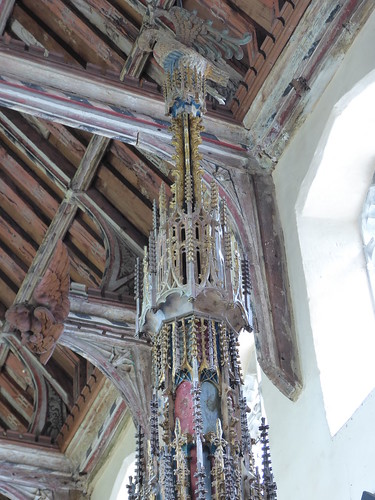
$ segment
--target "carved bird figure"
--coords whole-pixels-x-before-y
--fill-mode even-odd
[[[224,60],[233,58],[241,59],[243,55],[242,45],[246,45],[251,39],[251,34],[245,33],[240,39],[230,35],[227,29],[220,31],[213,27],[212,23],[199,18],[196,11],[189,12],[181,7],[175,6],[167,10],[157,8],[154,0],[147,0],[148,7],[143,30],[138,40],[138,46],[142,51],[149,52],[153,51],[155,59],[165,72],[173,73],[174,69],[183,66],[189,66],[196,69],[208,80],[226,88],[229,82],[229,69]],[[221,103],[225,103],[225,99],[213,86],[207,85],[205,90]],[[173,26],[173,31],[166,27],[162,28],[162,23],[156,28],[157,21],[167,19],[167,26]]]
[[[229,74],[215,65],[196,51],[180,42],[170,33],[164,30],[152,29],[147,29],[143,31],[138,40],[138,45],[140,49],[146,52],[152,51],[156,61],[163,69],[167,73],[173,74],[174,70],[182,66],[194,68],[208,79],[222,86],[226,86],[229,79]]]
[[[22,344],[27,346],[34,353],[40,355],[40,361],[45,365],[52,354],[58,339],[64,330],[64,321],[69,312],[69,258],[65,245],[59,239],[52,259],[45,274],[35,289],[30,303],[21,303],[11,306],[6,313],[6,321],[21,333]]]

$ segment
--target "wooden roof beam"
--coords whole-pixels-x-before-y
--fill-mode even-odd
[[[34,19],[17,3],[14,8],[10,21],[10,30],[21,40],[28,46],[34,46],[44,48],[47,54],[50,53],[62,54],[65,62],[76,66],[80,66],[79,62],[61,45]]]
[[[13,50],[8,46],[0,44],[0,95],[0,104],[39,117],[56,121],[75,128],[80,128],[109,137],[117,138],[122,141],[155,153],[169,160],[174,153],[162,97],[150,87],[144,90],[129,80],[122,83],[57,63],[45,58],[41,58]],[[249,163],[248,149],[250,133],[240,125],[212,117],[207,115],[204,119],[205,132],[203,135],[200,150],[206,159],[219,164],[242,168]],[[29,82],[25,82],[25,75],[29,75]],[[51,88],[51,81],[55,88]]]
[[[19,119],[15,121],[15,113],[9,116],[0,109],[0,131],[6,138],[12,146],[12,148],[23,156],[29,157],[36,168],[43,176],[46,175],[55,184],[59,191],[64,192],[70,181],[70,176],[66,174],[59,164],[55,161],[56,155],[49,155],[50,150],[46,153],[38,147],[38,143],[40,144],[41,138],[35,130],[30,125],[25,122],[21,128]]]
[[[36,246],[31,239],[28,239],[20,227],[13,223],[11,218],[3,213],[0,217],[0,240],[6,242],[10,249],[21,261],[25,263],[28,268],[31,264],[36,251]]]
[[[67,190],[64,201],[60,205],[52,221],[45,234],[43,241],[36,254],[31,267],[17,295],[17,302],[23,302],[31,299],[34,290],[40,276],[44,274],[59,239],[63,239],[67,231],[71,225],[75,217],[78,207],[72,200],[72,190]],[[108,145],[109,139],[102,137],[96,137],[94,136],[88,146],[71,184],[75,191],[85,190],[89,186]]]
[[[106,0],[70,0],[70,2],[77,10],[83,14],[88,21],[99,29],[105,36],[110,38],[115,45],[126,55],[130,53],[139,30],[131,21],[127,19],[110,3]]]
[[[42,218],[35,214],[35,207],[27,198],[23,192],[17,188],[13,182],[0,171],[0,194],[1,206],[4,211],[15,220],[18,225],[38,244],[40,244],[47,229],[47,224],[42,219]]]
[[[91,189],[85,193],[76,193],[74,196],[79,205],[97,221],[99,225],[106,224],[115,232],[119,238],[123,240],[134,253],[139,256],[143,256],[144,245],[147,245],[147,239],[126,217],[122,215],[112,206],[110,202],[95,189]]]
[[[32,11],[66,43],[72,47],[75,53],[79,55],[82,60],[103,67],[107,67],[119,74],[124,63],[124,59],[110,49],[110,47],[71,9],[60,0],[39,0],[37,4],[32,0],[23,0],[23,4]]]
[[[102,136],[93,136],[88,146],[87,147],[79,167],[70,184],[70,188],[74,191],[85,191],[89,188],[110,142],[109,138]]]
[[[43,378],[48,381],[59,395],[64,403],[70,408],[73,404],[72,398],[57,380],[51,376],[46,367],[40,363],[36,356],[31,353],[26,347],[22,345],[20,340],[13,334],[8,332],[4,328],[2,336],[11,348],[18,354],[29,369],[33,374],[33,376],[39,379],[39,387],[37,384],[38,398],[38,403],[36,413],[40,412],[43,414],[46,410],[47,398],[45,386]],[[35,418],[34,427],[33,431],[41,433],[45,418],[45,414],[44,417]],[[38,425],[41,427],[37,429]]]
[[[23,393],[22,388],[17,385],[14,380],[4,373],[0,373],[0,383],[1,391],[4,395],[12,404],[17,411],[23,418],[29,422],[31,420],[33,413],[33,404],[29,400]]]

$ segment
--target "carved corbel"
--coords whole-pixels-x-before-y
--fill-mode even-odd
[[[56,246],[54,254],[45,274],[35,289],[31,301],[15,304],[9,308],[6,314],[6,321],[20,333],[23,345],[27,346],[33,353],[38,355],[41,363],[46,364],[54,351],[56,344],[64,329],[64,321],[69,314],[69,259],[67,249],[60,239]]]

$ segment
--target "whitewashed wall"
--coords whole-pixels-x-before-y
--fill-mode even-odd
[[[371,16],[346,55],[339,69],[310,115],[293,139],[284,153],[274,173],[277,198],[284,233],[292,297],[304,383],[304,389],[296,404],[289,401],[263,376],[263,395],[268,418],[271,428],[271,452],[278,489],[278,500],[360,500],[363,491],[375,492],[375,392],[371,392],[351,417],[336,433],[328,426],[314,341],[313,332],[321,316],[316,316],[319,309],[319,301],[334,302],[334,286],[327,297],[323,281],[320,289],[315,280],[313,291],[312,286],[314,259],[324,258],[324,252],[315,251],[306,256],[306,240],[302,235],[309,229],[303,220],[303,203],[307,194],[302,191],[310,189],[319,164],[317,157],[327,141],[335,104],[375,68],[375,15]],[[356,377],[355,361],[363,355],[362,363],[370,359],[365,351],[357,348],[361,336],[357,334],[359,310],[343,305],[339,311],[336,303],[331,313],[332,331],[338,333],[343,330],[342,316],[347,317],[346,328],[352,335],[346,335],[345,342],[353,342],[353,361],[346,369]],[[341,345],[335,341],[330,346],[333,360]],[[331,190],[339,189],[340,183],[332,182]],[[319,361],[319,367],[329,373],[329,365],[322,366]],[[337,392],[342,390],[340,377],[337,381]],[[358,230],[354,224],[352,232],[359,231],[360,220],[358,215]],[[338,225],[333,220],[332,231],[337,231]],[[354,388],[348,387],[347,394],[349,399]],[[370,382],[364,396],[374,386]],[[375,362],[371,370],[375,381]],[[363,172],[358,164],[358,179]],[[375,144],[375,128],[371,134]],[[372,328],[371,319],[365,326]],[[372,162],[375,170],[375,154]],[[337,175],[346,175],[344,170]],[[326,193],[320,199],[325,200]],[[345,398],[345,389],[341,396]]]

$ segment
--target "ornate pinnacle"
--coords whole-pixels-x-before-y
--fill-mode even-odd
[[[160,226],[164,225],[166,221],[167,211],[167,203],[165,190],[165,186],[164,182],[163,182],[160,189],[159,196],[159,210],[160,222]]]
[[[136,483],[133,483],[133,479],[132,476],[129,476],[129,483],[126,487],[128,491],[128,499],[131,500],[136,500]]]
[[[158,420],[158,402],[156,393],[154,392],[150,403],[151,407],[150,431],[151,437],[151,452],[152,456],[159,456],[159,443]]]
[[[248,428],[247,415],[247,404],[246,399],[243,394],[242,390],[240,390],[239,400],[240,412],[241,431],[242,437],[242,452],[244,456],[249,456],[251,453],[251,440]]]
[[[144,474],[145,472],[145,468],[144,445],[144,437],[142,429],[139,425],[136,436],[136,462],[135,475],[136,473],[135,481],[138,491],[138,495],[142,491]]]
[[[198,382],[194,381],[192,387],[191,392],[193,400],[193,409],[194,425],[194,429],[197,436],[201,436],[203,432],[203,422],[201,410],[200,401],[201,391]]]
[[[219,203],[219,199],[218,186],[216,181],[214,179],[211,183],[211,209],[212,211],[216,211],[218,208]]]
[[[156,274],[157,267],[156,248],[156,244],[154,232],[151,232],[149,239],[149,270],[151,274]]]
[[[167,447],[165,447],[162,454],[161,461],[161,469],[164,472],[163,477],[163,485],[164,491],[163,500],[175,500],[175,496],[173,476],[172,461],[172,457]]]
[[[153,203],[153,230],[155,234],[156,235],[158,227],[157,220],[158,217],[157,210],[156,200],[154,198]]]
[[[262,444],[263,456],[262,454],[263,470],[263,484],[265,495],[266,500],[277,500],[276,492],[276,488],[277,489],[272,470],[270,457],[269,444],[268,432],[269,426],[265,424],[265,420],[266,419],[262,418],[262,424],[259,428],[261,432],[260,436],[260,440]]]
[[[197,486],[195,492],[195,496],[196,500],[206,500],[207,490],[205,486],[205,480],[206,474],[204,466],[199,462],[197,464],[197,470],[194,475],[197,479]]]
[[[241,262],[242,272],[242,287],[244,295],[251,296],[252,286],[250,272],[249,263],[247,257],[244,257]]]
[[[176,418],[175,433],[175,439],[173,443],[175,451],[175,455],[176,467],[174,473],[176,477],[177,495],[177,500],[190,500],[189,489],[189,470],[188,470],[186,457],[183,449],[184,445],[188,442],[186,436],[182,434],[180,422],[178,418]]]
[[[235,381],[239,385],[243,383],[241,371],[240,366],[240,359],[238,347],[238,339],[236,335],[232,329],[230,329],[229,334],[229,349],[234,370]]]
[[[225,486],[226,498],[230,499],[237,498],[234,478],[233,461],[229,444],[228,444],[226,448],[226,452],[224,455],[224,466],[225,482]]]

